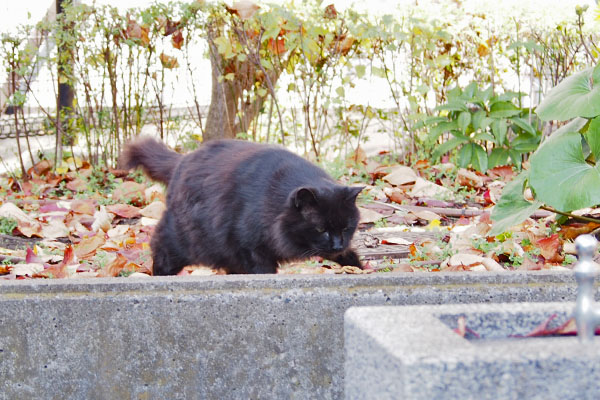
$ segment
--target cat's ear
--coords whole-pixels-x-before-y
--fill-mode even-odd
[[[346,192],[345,200],[349,202],[354,202],[359,193],[366,187],[364,186],[353,186],[351,187],[347,187],[346,190],[347,194]]]
[[[309,206],[313,207],[317,205],[317,198],[315,193],[315,189],[306,187],[300,187],[293,191],[290,197],[291,197],[291,202],[297,209],[301,209]]]

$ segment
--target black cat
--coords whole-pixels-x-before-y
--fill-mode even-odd
[[[162,143],[150,138],[142,138],[127,145],[122,158],[123,165],[129,168],[141,166],[152,179],[168,184],[167,209],[156,228],[151,244],[155,275],[177,274],[185,265],[200,264],[223,268],[230,273],[275,273],[279,262],[304,259],[314,256],[320,256],[344,265],[350,265],[362,268],[358,255],[349,246],[360,216],[354,201],[362,188],[339,185],[321,169],[300,157],[280,147],[235,140],[222,140],[208,142],[192,153],[181,155],[169,149]]]

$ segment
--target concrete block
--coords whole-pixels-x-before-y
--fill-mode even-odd
[[[600,338],[589,345],[582,345],[576,336],[563,337],[515,338],[528,334],[552,315],[558,314],[551,324],[558,326],[569,319],[575,303],[519,303],[515,304],[478,304],[460,305],[350,308],[345,315],[345,399],[495,399],[597,399],[600,392]],[[464,316],[468,327],[480,336],[468,335],[464,338],[453,331],[460,316]]]
[[[0,281],[0,400],[37,399],[319,399],[342,399],[344,387],[344,347],[343,317],[345,310],[352,306],[462,303],[471,302],[574,301],[575,287],[571,274],[542,272],[525,274],[509,273],[392,274],[386,273],[357,276],[244,276],[107,278],[56,280]]]

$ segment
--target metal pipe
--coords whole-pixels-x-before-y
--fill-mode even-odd
[[[599,242],[591,235],[581,235],[576,239],[575,243],[579,259],[574,271],[576,281],[578,286],[576,306],[573,314],[576,321],[578,335],[580,342],[591,342],[594,337],[596,328],[600,323],[600,310],[596,307],[594,298],[595,292],[594,281],[599,272],[598,264],[593,259]]]

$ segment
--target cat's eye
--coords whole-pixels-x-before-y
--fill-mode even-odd
[[[322,233],[326,230],[322,227],[317,227],[315,228],[318,233]]]

